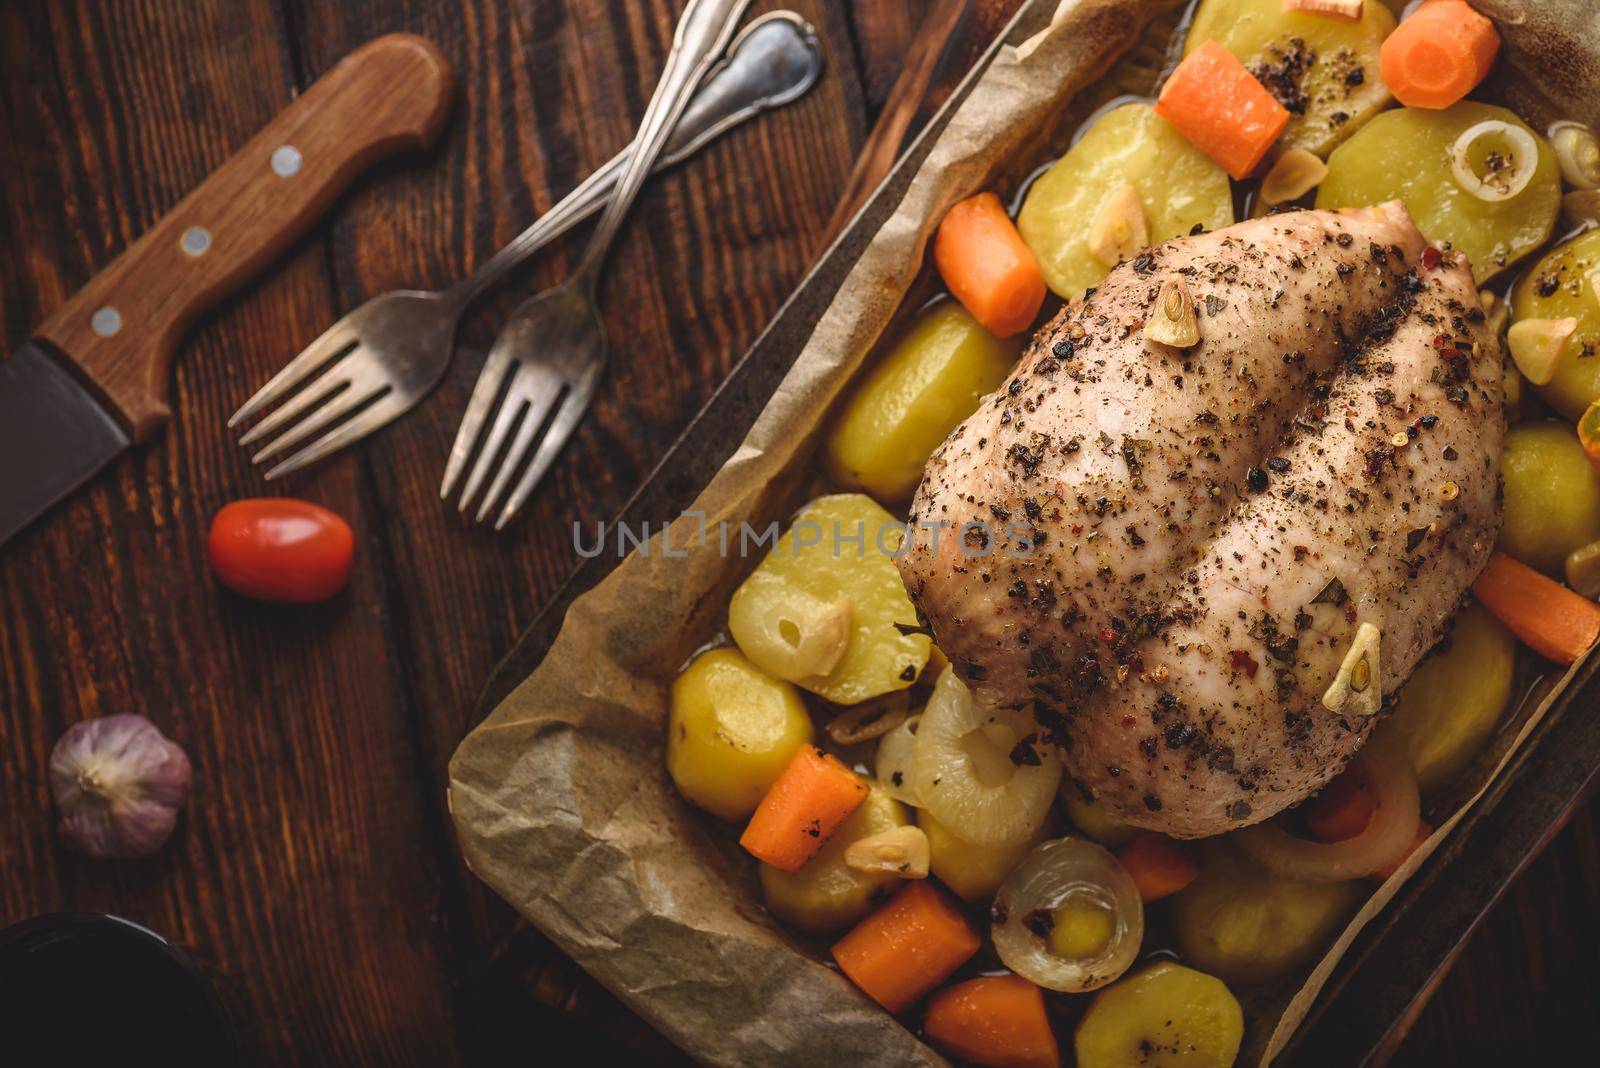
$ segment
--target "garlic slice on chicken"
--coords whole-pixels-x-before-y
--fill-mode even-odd
[[[979,846],[1011,845],[1032,836],[1048,816],[1063,769],[1053,746],[1043,741],[1030,715],[1006,710],[987,710],[979,706],[952,668],[947,668],[939,678],[917,730],[912,784],[922,806],[960,838]]]
[[[1146,320],[1142,333],[1147,339],[1176,348],[1188,348],[1199,343],[1200,335],[1195,306],[1186,281],[1180,276],[1162,281],[1154,306]]]
[[[1358,628],[1350,649],[1341,664],[1338,674],[1323,696],[1322,703],[1331,712],[1370,716],[1378,713],[1382,703],[1382,684],[1379,651],[1381,632],[1374,624],[1363,622]]]
[[[907,879],[920,879],[928,876],[931,856],[929,841],[924,831],[913,824],[892,828],[853,842],[847,847],[844,856],[846,867],[867,874],[888,874]]]

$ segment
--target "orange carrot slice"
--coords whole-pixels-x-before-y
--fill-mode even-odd
[[[926,880],[911,883],[879,909],[860,922],[833,947],[832,953],[840,969],[862,990],[892,1013],[904,1011],[965,963],[978,949],[981,941],[957,906]]]
[[[869,787],[861,778],[835,758],[810,745],[800,747],[762,799],[740,839],[740,845],[763,862],[791,873],[802,867],[869,794]]]
[[[1358,761],[1347,768],[1327,784],[1320,793],[1306,805],[1306,827],[1317,840],[1327,843],[1343,841],[1357,836],[1367,829],[1376,811],[1376,798]]]
[[[1154,110],[1236,179],[1244,179],[1254,171],[1288,125],[1290,114],[1232,53],[1214,40],[1208,40],[1183,60],[1164,85]]]
[[[934,254],[939,273],[952,294],[993,335],[1005,338],[1028,328],[1038,314],[1045,295],[1045,284],[1037,260],[1022,238],[996,194],[984,192],[954,205],[943,219],[936,236]]]
[[[1496,551],[1472,588],[1479,602],[1522,641],[1543,657],[1562,665],[1574,664],[1600,637],[1600,607],[1519,561]]]
[[[1492,22],[1462,0],[1430,0],[1403,22],[1381,45],[1380,64],[1383,81],[1400,101],[1409,107],[1444,109],[1463,99],[1490,71],[1500,46],[1500,37]]]
[[[947,1054],[989,1068],[1059,1068],[1060,1048],[1049,1022],[1041,989],[1016,974],[972,979],[940,991],[929,1000],[923,1032],[934,1045]]]
[[[1145,902],[1152,902],[1178,892],[1195,880],[1201,872],[1188,846],[1164,835],[1145,831],[1117,853],[1118,858],[1133,880]]]
[[[1577,431],[1580,443],[1593,466],[1600,471],[1600,399],[1591,404],[1577,423]]]

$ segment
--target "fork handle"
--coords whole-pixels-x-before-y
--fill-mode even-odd
[[[601,266],[634,199],[649,176],[701,80],[729,45],[748,0],[689,0],[677,24],[661,78],[646,109],[616,189],[599,222],[575,274],[592,293]]]
[[[394,34],[374,39],[343,58],[53,314],[34,333],[68,359],[139,440],[148,439],[169,417],[167,398],[170,365],[183,332],[198,317],[255,276],[320,218],[363,169],[401,150],[426,147],[436,140],[448,114],[453,78],[449,63],[431,42],[412,35]]]

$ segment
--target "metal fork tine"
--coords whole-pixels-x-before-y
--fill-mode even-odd
[[[458,502],[458,511],[464,512],[469,504],[492,471],[492,465],[506,439],[516,425],[523,406],[523,398],[514,387],[503,401],[470,473]]]
[[[494,524],[494,530],[502,530],[519,511],[543,477],[587,410],[598,383],[599,375],[597,371],[589,373],[564,399],[527,470],[511,495]]]
[[[385,387],[378,385],[363,389],[361,384],[352,384],[351,388],[339,394],[299,423],[274,440],[252,457],[252,462],[258,464],[299,444],[329,425],[338,421],[387,391]]]
[[[511,446],[498,468],[491,486],[483,496],[475,520],[481,523],[490,513],[542,428],[552,409],[561,398],[561,388],[558,383],[554,388],[537,392],[522,390],[516,406],[520,408],[520,398],[528,399],[528,408]]]
[[[281,428],[297,419],[307,411],[325,402],[337,399],[331,395],[340,387],[348,385],[355,389],[352,372],[356,370],[356,358],[359,352],[359,347],[342,358],[314,381],[295,392],[288,400],[243,434],[238,441],[241,446],[248,446],[271,436]]]
[[[337,427],[302,450],[271,468],[264,477],[268,480],[272,480],[305,467],[379,429],[409,409],[407,401],[400,394],[390,393],[349,421]]]
[[[358,343],[359,337],[351,323],[351,316],[347,315],[334,324],[320,336],[309,344],[288,364],[275,375],[228,419],[227,426],[233,428],[267,405],[277,400],[319,366],[338,353],[341,348]]]
[[[451,448],[440,490],[441,501],[448,499],[465,468],[473,446],[493,409],[494,402],[504,382],[511,361],[507,349],[498,345],[491,350],[477,379],[465,413]],[[472,495],[470,487],[463,499]]]

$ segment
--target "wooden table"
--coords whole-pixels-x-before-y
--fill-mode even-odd
[[[256,285],[195,327],[176,367],[174,421],[158,445],[121,460],[82,493],[0,552],[0,925],[58,909],[113,910],[181,941],[215,976],[250,1063],[440,1065],[603,1056],[621,1044],[658,1059],[674,1055],[463,869],[442,800],[445,762],[474,719],[474,697],[493,664],[574,564],[570,525],[613,514],[808,268],[929,8],[942,20],[949,5],[880,0],[792,0],[820,30],[830,68],[806,100],[743,129],[645,191],[612,264],[602,299],[616,357],[589,417],[519,524],[501,536],[470,527],[440,505],[435,487],[478,363],[463,355],[435,396],[395,428],[284,486],[267,487],[223,429],[226,416],[274,370],[343,311],[382,289],[447,284],[484,258],[629,139],[672,32],[676,0],[183,0],[10,0],[0,7],[0,293],[8,348],[338,57],[377,33],[404,29],[430,36],[457,64],[460,94],[444,143],[430,155],[391,163],[361,181],[320,228]],[[1533,1062],[1538,1052],[1600,1047],[1600,860],[1591,805],[1509,893],[1425,1010],[1397,1063]],[[146,863],[87,863],[57,845],[44,768],[53,740],[75,720],[125,710],[147,714],[186,747],[196,766],[195,791],[173,843]],[[319,609],[278,609],[239,600],[207,577],[203,541],[209,518],[228,499],[287,491],[337,508],[358,530],[359,567],[348,594]],[[562,279],[581,243],[568,239],[539,258],[469,317],[463,341],[481,348],[520,296]],[[990,26],[1011,4],[976,4]]]

